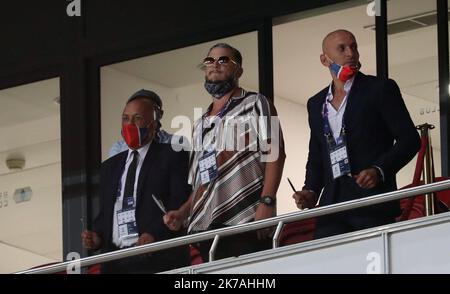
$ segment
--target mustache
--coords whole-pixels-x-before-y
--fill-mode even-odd
[[[217,84],[222,83],[226,81],[233,81],[235,80],[234,76],[231,75],[231,76],[226,77],[222,79],[214,79],[216,80],[209,79],[206,75],[205,77],[205,81],[209,83]]]

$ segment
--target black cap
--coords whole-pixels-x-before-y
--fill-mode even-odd
[[[162,101],[160,97],[154,92],[149,90],[143,89],[141,89],[135,93],[128,99],[127,104],[132,101],[138,98],[147,98],[153,102],[161,109],[162,107]]]

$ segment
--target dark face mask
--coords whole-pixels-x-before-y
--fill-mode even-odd
[[[222,97],[227,93],[231,91],[236,85],[236,81],[234,77],[230,77],[230,78],[224,81],[214,81],[216,82],[205,80],[204,86],[207,92],[212,96],[217,99],[221,98]]]

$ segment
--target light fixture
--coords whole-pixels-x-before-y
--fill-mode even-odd
[[[16,157],[13,157],[6,159],[6,165],[10,171],[18,171],[23,169],[25,165],[25,159],[23,158]]]

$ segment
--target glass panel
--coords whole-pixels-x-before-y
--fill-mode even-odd
[[[388,20],[389,76],[397,82],[399,86],[408,109],[413,120],[416,125],[428,123],[436,127],[431,133],[436,176],[441,174],[440,143],[438,65],[436,0],[392,0],[387,2]],[[413,159],[405,168],[401,170],[397,177],[399,188],[412,182],[416,159]]]
[[[0,91],[0,102],[2,106],[0,110],[0,161],[0,226],[0,273],[9,273],[62,260],[62,214],[61,181],[60,122],[59,97],[59,78],[47,80],[11,88]]]
[[[328,33],[338,29],[347,29],[355,35],[358,45],[362,67],[361,71],[367,74],[376,75],[376,54],[374,25],[375,21],[374,17],[367,14],[367,3],[360,4],[364,1],[348,1],[348,3],[329,6],[285,17],[275,20],[277,24],[273,28],[274,74],[275,102],[284,132],[287,158],[281,184],[278,193],[278,214],[298,211],[291,197],[293,192],[286,179],[288,177],[292,180],[296,189],[300,190],[303,186],[308,150],[309,129],[307,111],[306,107],[308,99],[328,85],[331,81],[329,70],[320,63],[319,57],[322,52],[321,44],[323,39]]]

